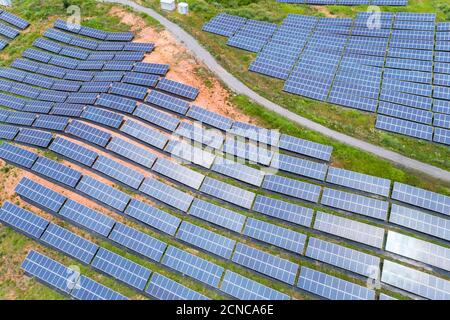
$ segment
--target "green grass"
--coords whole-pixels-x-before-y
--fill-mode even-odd
[[[219,63],[248,86],[258,93],[291,111],[330,128],[349,135],[397,152],[406,156],[446,169],[450,169],[450,149],[449,147],[374,129],[376,115],[358,111],[282,92],[283,81],[257,74],[248,71],[248,66],[255,57],[255,54],[226,46],[226,38],[201,31],[201,25],[220,12],[225,12],[249,18],[277,23],[281,23],[288,13],[295,13],[311,15],[322,15],[318,10],[310,6],[300,5],[279,4],[272,0],[242,1],[219,1],[189,0],[191,15],[181,15],[175,12],[169,13],[159,11],[159,0],[142,0],[137,1],[158,11],[181,26],[199,40],[202,45],[209,50]],[[437,12],[439,21],[449,20],[450,13],[448,3],[441,1],[426,1],[410,0],[410,5],[406,7],[382,7],[382,10],[394,11]],[[368,7],[332,6],[327,8],[332,13],[340,17],[353,16],[359,11],[364,11]],[[348,163],[348,156],[337,151],[334,158],[337,163],[343,160]],[[257,117],[267,122],[263,117]]]

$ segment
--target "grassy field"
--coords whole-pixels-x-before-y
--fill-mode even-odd
[[[281,23],[288,13],[324,16],[325,13],[341,17],[354,16],[357,12],[366,10],[367,6],[327,6],[315,7],[303,5],[277,4],[274,0],[233,0],[210,1],[204,0],[188,0],[192,14],[186,15],[181,15],[175,12],[171,13],[161,12],[194,36],[215,56],[219,63],[248,86],[263,96],[296,113],[335,130],[389,149],[418,160],[446,169],[450,169],[450,151],[449,147],[374,129],[376,115],[338,106],[282,92],[283,81],[261,75],[248,71],[248,66],[254,59],[256,54],[233,48],[226,45],[227,38],[200,31],[202,25],[220,12],[225,12],[249,18],[277,23]],[[406,7],[382,7],[382,10],[393,11],[436,12],[439,20],[450,20],[449,1],[437,1],[409,0],[410,4]],[[142,4],[155,9],[161,13],[158,0],[137,0]]]

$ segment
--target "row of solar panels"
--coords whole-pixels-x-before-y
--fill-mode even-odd
[[[52,236],[42,236],[44,242],[59,249],[84,262],[91,261],[94,267],[128,284],[138,288],[138,284],[145,285],[140,271],[129,267],[132,262],[108,251],[100,249],[95,257],[86,257],[88,244],[80,243],[80,239],[74,239],[75,235],[70,233],[64,233],[63,229],[53,224],[45,232],[55,236],[52,244]],[[448,299],[448,281],[385,260],[382,281],[430,299]],[[374,299],[375,295],[374,291],[302,266],[298,287],[307,291],[329,299]],[[370,275],[377,271],[373,268],[378,258],[370,256],[314,238],[312,238],[308,248],[309,256],[336,265],[342,263],[361,272]],[[431,244],[423,243],[413,238],[408,237],[392,232],[392,238],[388,238],[388,244],[395,250],[410,250],[415,247],[415,255],[420,256],[425,252],[432,252],[432,258],[445,256],[448,260],[448,251],[435,251]],[[254,290],[257,283],[252,283],[249,287],[247,281],[242,288],[243,280],[249,280],[235,274],[231,276],[226,274],[222,285],[225,293],[233,292],[235,297],[239,297],[236,292],[245,293],[253,289],[251,297],[256,299],[267,298],[267,288],[263,288],[264,295]],[[37,231],[29,226],[36,227],[39,223],[29,221],[31,214],[7,202],[2,211],[4,220],[10,225],[14,217],[5,217],[6,213],[14,212],[20,216],[19,224],[13,226],[29,233],[33,230]],[[262,259],[268,258],[260,253],[256,256],[252,248],[243,245],[235,250],[244,257],[247,265],[258,265],[248,257]],[[30,194],[30,180],[23,180],[17,189],[20,194]],[[65,202],[72,214],[86,211],[80,209],[80,204],[73,205],[73,202]],[[180,259],[188,257],[182,255],[181,250],[177,249],[166,253]],[[40,191],[41,197],[45,196],[43,204],[48,203],[50,188],[44,192]],[[279,299],[288,297],[272,291],[271,299]],[[403,273],[399,273],[398,269],[412,276],[405,282]],[[134,275],[131,271],[127,274],[123,269],[136,271]],[[228,278],[233,278],[235,283],[230,284]],[[336,259],[336,255],[341,255],[345,258]],[[125,263],[129,268],[123,268]],[[364,263],[369,267],[364,269]],[[182,261],[193,261],[188,259]]]
[[[316,218],[315,228],[322,231],[365,243],[372,246],[381,247],[383,243],[384,233],[384,229],[373,227],[356,222],[323,213],[319,212]],[[249,221],[251,224],[247,224],[244,233],[245,234],[251,237],[262,240],[272,237],[272,244],[285,248],[293,251],[293,247],[298,249],[298,237],[293,233],[292,243],[290,244],[284,240],[287,237],[285,229],[281,228],[259,221],[253,219]],[[425,253],[434,252],[431,244],[423,241],[411,241],[415,239],[408,237],[403,242],[409,243],[411,247],[396,253],[414,258],[427,263],[436,264],[435,260],[437,255],[431,254],[432,256],[428,258],[424,258],[427,254]],[[216,253],[222,251],[223,251],[223,241],[214,240],[215,243],[220,243],[219,248],[215,250],[208,249],[211,245],[203,239],[199,239],[197,243],[201,243],[200,245],[194,242],[194,244],[210,252]],[[389,248],[393,247],[389,251],[394,252],[398,245],[395,240],[390,242],[391,233],[389,233],[387,245]],[[443,258],[443,265],[438,264],[437,266],[441,268],[448,269],[449,267],[446,258]],[[257,250],[253,252],[255,256],[265,256]],[[417,244],[421,242],[423,247],[426,247],[426,251],[418,248],[422,247]],[[437,251],[441,250],[442,252],[443,247],[434,246]],[[352,270],[350,271],[358,272],[348,266],[343,268]],[[98,186],[94,186],[94,190],[103,189]],[[366,268],[372,273],[373,266]],[[280,280],[287,279],[289,278],[286,274]],[[279,236],[279,239],[273,239],[278,232]],[[443,255],[441,251],[440,256],[448,256],[448,252]],[[57,172],[63,172],[62,168],[58,168]],[[112,194],[112,190],[106,190],[108,194]],[[239,263],[239,259],[233,259],[233,261]],[[277,278],[273,273],[268,275]],[[408,251],[414,251],[419,250],[415,253],[411,253]],[[343,266],[347,263],[341,261]],[[245,265],[248,267],[252,268],[252,265]],[[260,272],[264,272],[259,269],[255,269]],[[194,228],[196,227],[192,225],[190,229]],[[266,270],[267,266],[261,269]],[[101,198],[106,198],[104,194]],[[347,227],[343,225],[347,222]],[[302,236],[301,238],[305,239],[306,237]],[[400,233],[397,237],[401,237]],[[303,251],[303,247],[302,245],[301,251]],[[358,236],[361,239],[356,239]],[[352,238],[354,235],[356,238]],[[212,237],[206,237],[207,239]],[[270,259],[266,256],[265,258]],[[282,239],[280,244],[280,239]]]
[[[53,191],[31,180],[24,178],[17,187],[16,191],[19,195],[74,224],[106,237],[115,244],[126,248],[153,261],[190,276],[206,284],[218,287],[221,277],[214,274],[224,269],[203,259],[160,241],[146,234],[118,222],[81,204],[68,199]],[[151,279],[146,290],[146,285],[152,272],[146,268],[96,245],[68,231],[6,201],[0,213],[2,221],[30,237],[37,238],[42,242],[125,283],[138,290],[147,292],[151,296],[161,299],[208,299],[206,297],[173,281],[160,275],[156,276],[159,285]],[[228,286],[221,291],[241,299],[289,299],[287,295],[278,292],[228,270],[225,275]],[[148,210],[152,207],[134,199],[134,204],[127,212],[131,216],[140,210]],[[185,237],[195,225],[185,224],[180,227],[179,233],[181,238]],[[176,257],[182,258],[182,265],[174,265]],[[238,287],[243,281],[247,287]],[[160,217],[160,222],[165,223],[164,217]]]
[[[408,4],[408,0],[277,0],[277,2],[282,3],[298,4],[321,5],[363,5],[384,6],[405,6]]]
[[[380,113],[375,127],[445,144],[450,144],[450,110],[448,106],[448,100],[446,76],[449,46],[446,36],[448,32],[438,24],[438,39],[436,43],[437,51],[434,73],[437,75],[432,92],[434,32],[436,25],[434,21],[435,16],[427,14],[391,14],[380,13],[381,16],[360,14],[354,19],[323,18],[289,15],[278,29],[276,25],[264,22],[248,20],[234,16],[220,14],[204,25],[203,30],[230,37],[227,44],[258,53],[258,57],[251,63],[249,70],[285,80],[284,91],[361,110]],[[430,81],[428,85],[417,85],[418,77],[427,77]],[[424,46],[428,43],[432,47],[428,49]],[[386,52],[388,56],[385,63]]]
[[[210,159],[205,167],[243,182],[292,197],[313,202],[318,202],[322,187],[280,176],[264,175],[261,171],[241,164],[228,161],[220,157]],[[280,169],[345,187],[365,192],[388,197],[390,193],[391,181],[342,169],[327,166],[287,156],[280,155],[278,160]],[[187,161],[185,148],[181,147],[183,143],[168,139],[157,131],[149,129],[132,120],[124,121],[123,116],[93,107],[88,107],[81,113],[81,118],[100,124],[117,129],[131,137],[174,155],[184,154]],[[112,137],[109,133],[74,120],[68,127],[68,118],[54,116],[36,115],[29,113],[11,112],[3,111],[0,121],[12,124],[16,124],[66,132],[79,138],[102,147],[106,147]],[[333,207],[385,220],[387,216],[388,202],[346,192],[325,188],[322,197],[321,203]],[[177,165],[167,162],[155,171],[192,188],[206,192],[210,188],[202,185],[204,176]],[[445,214],[448,209],[448,198],[431,193],[423,193],[422,207]],[[255,195],[249,192],[240,191],[241,199],[228,199],[233,197],[226,197],[227,201],[249,209]],[[150,156],[151,162],[141,163],[138,156],[130,159],[150,169],[156,156]],[[400,184],[394,182],[393,198],[396,199],[397,189]],[[3,136],[12,139],[7,131]],[[224,199],[224,194],[215,196]],[[231,192],[238,191],[233,187]],[[178,148],[174,148],[174,144],[178,144]],[[290,171],[289,166],[295,167]],[[17,134],[17,128],[13,136]],[[191,148],[189,144],[184,145]]]
[[[0,9],[0,21],[6,23],[0,23],[0,50],[2,50],[8,45],[9,41],[15,39],[20,33],[20,31],[25,30],[29,25],[29,23],[21,18],[13,14],[6,11]]]

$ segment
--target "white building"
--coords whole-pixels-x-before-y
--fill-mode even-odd
[[[172,11],[176,9],[176,5],[175,0],[160,0],[161,4],[161,9],[168,11]]]
[[[181,14],[188,14],[188,4],[185,2],[180,2],[178,5],[178,12]]]

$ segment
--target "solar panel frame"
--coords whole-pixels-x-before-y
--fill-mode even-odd
[[[144,174],[137,171],[112,159],[112,158],[100,155],[95,162],[92,167],[93,169],[98,171],[118,181],[127,186],[137,190],[142,183],[145,177]]]
[[[4,143],[0,145],[0,158],[4,160],[21,166],[30,169],[38,157],[36,154],[18,147],[8,143]]]
[[[82,176],[81,172],[59,163],[56,161],[43,157],[39,157],[34,164],[31,169],[33,171],[53,180],[73,188],[77,185],[80,180]]]
[[[4,224],[8,225],[13,228],[30,237],[35,239],[39,239],[49,224],[49,221],[43,218],[8,201],[5,201],[2,206],[0,210],[0,221]]]
[[[146,290],[146,293],[160,300],[209,300],[209,298],[189,288],[182,285],[175,281],[155,272],[152,276]]]
[[[200,191],[223,200],[231,203],[245,208],[250,209],[253,203],[255,197],[255,193],[239,188],[227,183],[208,177],[206,177],[203,182],[201,186]]]

